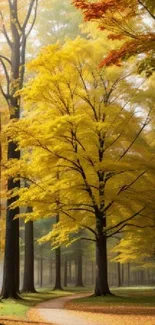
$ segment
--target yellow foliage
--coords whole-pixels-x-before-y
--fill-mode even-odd
[[[98,64],[103,54],[103,40],[87,40],[79,38],[73,41],[67,40],[64,46],[57,45],[50,45],[41,51],[40,55],[29,64],[29,70],[36,72],[35,76],[20,93],[23,97],[25,109],[22,119],[18,121],[14,120],[10,122],[6,130],[7,134],[18,143],[19,147],[22,151],[21,161],[9,161],[6,176],[12,175],[28,181],[29,186],[15,191],[13,195],[19,195],[19,199],[10,207],[21,206],[32,206],[33,212],[26,217],[34,219],[60,215],[60,221],[53,229],[44,240],[52,239],[56,245],[63,243],[67,244],[72,238],[71,234],[82,228],[87,228],[94,234],[97,218],[106,218],[106,225],[103,230],[108,237],[124,229],[129,220],[132,225],[135,221],[141,223],[141,218],[149,221],[140,215],[144,210],[147,215],[153,216],[154,166],[154,149],[151,144],[152,138],[149,124],[150,120],[150,102],[140,106],[139,101],[143,89],[136,90],[129,80],[124,78],[124,73],[121,68],[98,69]],[[134,94],[134,100],[129,100]],[[144,113],[139,115],[139,110]]]

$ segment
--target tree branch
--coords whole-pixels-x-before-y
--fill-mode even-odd
[[[31,15],[32,9],[33,11],[33,7],[35,3],[35,2],[39,2],[36,0],[31,0],[27,14],[24,22],[22,26],[22,30],[25,30],[26,28]]]
[[[6,40],[10,48],[12,48],[12,43],[9,37],[6,29],[3,15],[2,11],[0,11],[0,16],[2,20],[2,32],[5,37]]]
[[[36,4],[35,9],[33,20],[31,24],[31,26],[29,30],[26,34],[26,39],[28,37],[32,30],[36,21],[37,16],[38,4],[38,0],[36,0]]]
[[[95,242],[97,241],[94,239],[89,238],[85,237],[81,237],[80,240],[85,240]]]
[[[147,11],[147,14],[148,12],[150,16],[154,19],[155,19],[155,15],[153,15],[153,14],[145,4],[140,0],[138,0],[139,4]]]
[[[131,220],[142,212],[146,207],[146,206],[144,207],[137,212],[135,213],[131,216],[125,220],[124,220],[120,222],[114,226],[110,227],[104,231],[106,232],[106,233],[116,228],[121,227],[121,228],[116,231],[115,233],[120,232],[118,231],[123,228],[120,226],[123,226],[124,228],[124,224],[128,221]],[[106,237],[111,237],[114,233],[111,234]]]

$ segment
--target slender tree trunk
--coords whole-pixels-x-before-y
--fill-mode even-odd
[[[64,262],[64,287],[67,287],[67,257],[65,257]]]
[[[149,267],[147,271],[148,279],[148,283],[150,286],[150,271]]]
[[[87,285],[87,260],[85,256],[84,265],[84,280],[86,287]]]
[[[41,289],[43,285],[43,250],[42,252],[43,249],[41,245],[41,251],[40,264],[40,285]]]
[[[68,282],[71,286],[72,282],[72,262],[70,258],[68,261]]]
[[[122,272],[121,273],[122,277],[121,281],[122,283],[122,287],[124,284],[124,264],[122,264]]]
[[[81,243],[79,241],[79,244],[77,248],[77,255],[76,262],[77,260],[76,266],[77,264],[77,270],[76,275],[77,273],[76,287],[84,287],[83,280],[83,269],[82,271],[83,267],[82,260],[83,260],[82,253]]]
[[[108,276],[107,257],[107,241],[106,237],[103,233],[102,231],[103,227],[102,226],[98,224],[98,232],[96,240],[96,284],[94,296],[103,296],[111,294],[108,283]],[[98,223],[100,223],[100,220],[98,220]]]
[[[51,258],[49,262],[49,284],[51,285],[53,281],[53,259]]]
[[[140,270],[140,285],[143,285],[144,283],[144,270]]]
[[[83,273],[82,270],[82,254],[80,257],[80,254],[77,258],[77,276],[76,287],[84,287],[82,273]]]
[[[33,221],[28,221],[25,225],[25,251],[24,270],[24,274],[23,287],[22,292],[36,292],[34,285],[34,250],[33,231]]]
[[[121,271],[120,262],[117,263],[117,267],[118,281],[118,287],[122,286],[121,285]]]
[[[91,264],[92,274],[92,286],[94,283],[94,262],[92,260]]]
[[[128,263],[128,286],[130,286],[130,263]]]
[[[38,257],[37,262],[37,284],[39,287],[40,281],[40,262]]]

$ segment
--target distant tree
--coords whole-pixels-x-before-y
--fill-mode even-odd
[[[82,14],[72,5],[70,0],[46,0],[46,5],[44,2],[40,4],[40,14],[36,22],[35,29],[37,38],[40,42],[41,46],[50,44],[59,41],[63,43],[67,37],[74,39],[82,33],[79,26],[83,19]],[[40,25],[40,18],[45,23]],[[47,37],[43,37],[44,34]]]

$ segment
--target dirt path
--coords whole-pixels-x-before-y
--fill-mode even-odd
[[[118,309],[115,306],[111,309],[104,311],[98,313],[94,312],[76,311],[64,309],[66,304],[74,299],[79,298],[86,296],[86,294],[72,295],[65,297],[55,299],[41,303],[34,308],[31,315],[35,315],[35,319],[45,321],[51,324],[56,325],[131,325],[135,324],[136,325],[155,325],[155,315],[148,315],[146,311],[146,315],[136,315],[130,311],[130,314],[127,310],[121,314],[115,314],[114,309]],[[125,307],[122,309],[126,309]]]
[[[94,320],[92,323],[90,316],[88,320],[87,315],[87,313],[83,313],[74,311],[65,310],[64,307],[65,303],[76,298],[80,298],[84,296],[86,296],[86,294],[84,295],[73,295],[65,297],[54,299],[50,301],[44,302],[36,306],[36,308],[38,312],[38,316],[42,319],[55,325],[95,325],[95,324]],[[105,322],[104,324],[102,320],[102,325],[110,325]]]

